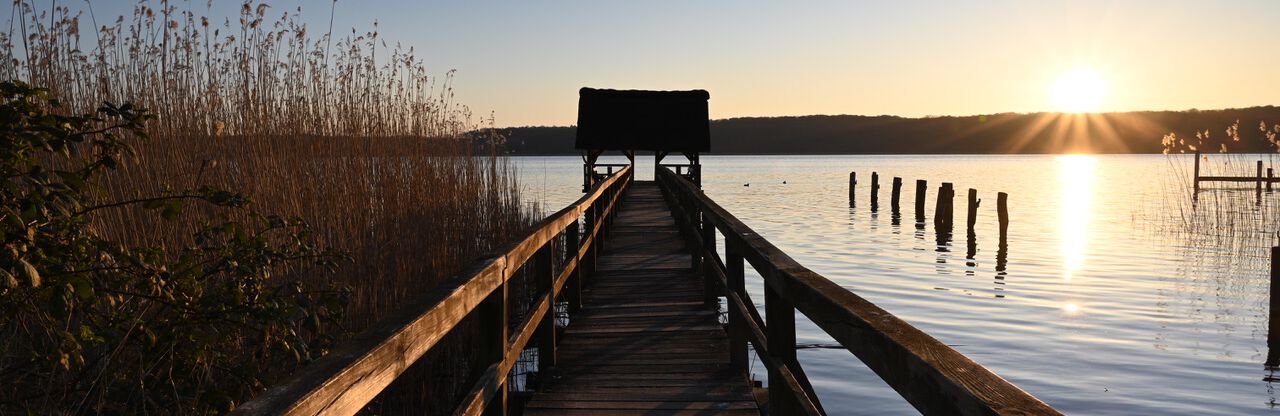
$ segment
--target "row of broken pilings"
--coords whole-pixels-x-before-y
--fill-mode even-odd
[[[938,189],[938,197],[935,204],[934,223],[936,228],[949,231],[954,227],[954,203],[955,191],[952,183],[943,182]],[[997,196],[997,211],[1000,241],[1003,246],[1007,240],[1008,219],[1007,193],[999,192]],[[977,189],[969,188],[967,198],[967,229],[972,235],[976,223],[977,211],[981,201],[977,196]],[[915,197],[915,217],[923,220],[925,212],[925,199],[928,185],[926,180],[916,180]],[[903,178],[893,176],[892,181],[890,202],[892,214],[896,216],[900,214],[900,200]],[[871,211],[876,212],[879,208],[879,176],[877,172],[871,172]],[[849,181],[849,199],[851,208],[855,204],[857,179],[856,172],[850,172]]]
[[[938,189],[938,197],[935,203],[934,222],[939,252],[946,252],[951,243],[954,226],[954,202],[955,192],[952,184],[943,182]],[[1000,192],[997,196],[997,207],[999,223],[999,240],[997,248],[995,269],[998,274],[997,279],[1002,279],[1006,272],[1008,257],[1007,233],[1009,221],[1006,193]],[[969,266],[973,266],[977,252],[977,239],[974,227],[976,223],[977,211],[981,201],[977,196],[977,189],[969,189],[968,195],[966,253]],[[916,180],[915,197],[915,218],[916,229],[922,231],[925,226],[925,202],[928,185],[927,180]],[[893,225],[899,225],[901,221],[900,203],[902,183],[901,177],[894,177],[892,181],[892,190],[890,200],[892,213],[891,220]],[[879,176],[877,172],[872,172],[871,201],[871,210],[873,214],[879,210]],[[850,172],[849,183],[850,208],[855,207],[857,178],[856,172]]]

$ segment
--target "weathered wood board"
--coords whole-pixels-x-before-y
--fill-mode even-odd
[[[587,287],[582,312],[571,321],[560,344],[558,364],[548,381],[526,406],[526,415],[759,415],[759,410],[749,380],[729,367],[727,338],[716,312],[704,306],[702,277],[692,270],[688,248],[679,233],[657,186],[651,182],[635,182],[624,196],[622,208],[615,219],[596,271]]]

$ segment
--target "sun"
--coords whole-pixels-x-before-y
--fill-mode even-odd
[[[1097,71],[1087,69],[1078,69],[1065,73],[1057,79],[1052,90],[1052,97],[1057,110],[1062,112],[1075,113],[1085,113],[1098,111],[1104,99],[1108,94],[1109,86],[1107,82]]]

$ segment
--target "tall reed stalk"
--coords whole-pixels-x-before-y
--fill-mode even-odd
[[[91,112],[101,102],[130,102],[153,111],[157,118],[146,127],[151,139],[138,145],[137,161],[116,172],[103,198],[130,199],[208,184],[251,194],[256,212],[303,217],[315,227],[317,243],[349,252],[354,260],[338,268],[338,280],[354,291],[345,329],[352,333],[366,328],[525,228],[531,215],[522,210],[512,167],[493,150],[494,142],[479,143],[463,134],[478,127],[467,107],[454,103],[450,72],[434,76],[411,47],[389,46],[376,29],[342,36],[312,30],[300,19],[301,7],[282,11],[258,2],[244,1],[237,19],[216,20],[190,2],[138,2],[132,14],[104,23],[88,11],[58,5],[47,11],[21,0],[14,3],[9,33],[0,36],[0,77],[48,87],[69,113]],[[180,246],[212,211],[188,210],[176,221],[160,221],[140,208],[111,210],[93,225],[103,233],[125,242]],[[451,363],[457,374],[469,373],[465,350],[444,351],[428,359]],[[453,395],[457,392],[437,391],[429,394]]]

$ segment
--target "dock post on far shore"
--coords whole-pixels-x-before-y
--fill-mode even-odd
[[[1200,179],[1200,162],[1201,156],[1198,146],[1194,154],[1193,183],[1193,198],[1197,197],[1198,195]]]
[[[1256,164],[1256,192],[1257,198],[1259,202],[1261,201],[1263,178],[1263,160],[1258,160]]]

